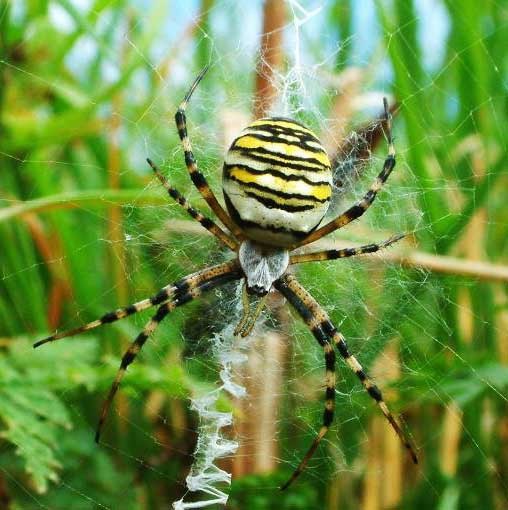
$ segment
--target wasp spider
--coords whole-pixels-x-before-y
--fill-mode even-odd
[[[395,153],[391,132],[390,116],[386,99],[384,103],[388,152],[382,170],[363,198],[333,220],[318,228],[328,208],[332,190],[332,174],[328,156],[318,139],[310,130],[294,120],[276,117],[260,119],[253,122],[234,140],[225,158],[223,173],[223,190],[227,211],[220,205],[198,167],[187,132],[185,111],[192,94],[206,72],[206,67],[194,81],[174,117],[183,148],[186,166],[192,182],[228,231],[220,227],[189,204],[186,200],[168,181],[151,160],[147,161],[171,197],[205,228],[234,253],[234,258],[228,262],[201,270],[163,288],[151,297],[108,313],[94,321],[71,330],[58,333],[37,342],[34,347],[111,323],[151,307],[158,306],[155,314],[125,352],[115,379],[103,404],[95,438],[97,442],[114,396],[126,370],[160,322],[174,309],[225,283],[243,279],[243,315],[234,334],[247,337],[264,305],[267,294],[274,290],[280,292],[294,308],[309,328],[324,352],[326,375],[325,407],[322,426],[302,461],[282,488],[287,488],[303,470],[332,423],[335,402],[335,348],[377,404],[408,451],[413,461],[417,463],[415,450],[383,400],[382,394],[349,350],[344,337],[333,324],[328,315],[288,269],[294,264],[335,259],[375,252],[399,240],[403,235],[396,235],[379,244],[368,244],[361,247],[292,254],[294,249],[313,242],[359,218],[370,206],[395,166]],[[260,297],[256,309],[251,310],[249,295]]]

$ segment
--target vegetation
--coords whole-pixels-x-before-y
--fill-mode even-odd
[[[229,508],[426,509],[506,509],[508,498],[508,335],[508,225],[505,200],[507,135],[508,7],[503,2],[435,1],[433,11],[422,11],[424,2],[400,0],[372,3],[373,20],[358,22],[362,15],[351,0],[328,2],[300,29],[299,51],[294,42],[296,3],[265,2],[261,7],[203,0],[197,11],[156,0],[142,8],[121,0],[92,2],[85,10],[70,0],[0,3],[0,508],[166,508],[184,493],[198,425],[187,399],[214,386],[219,377],[208,346],[212,333],[228,322],[235,306],[233,286],[174,312],[127,373],[99,446],[92,441],[101,403],[115,375],[122,352],[149,317],[149,312],[34,351],[31,344],[56,329],[66,329],[154,293],[164,285],[226,255],[169,200],[143,160],[148,156],[160,164],[176,186],[198,206],[207,210],[188,180],[171,116],[193,77],[209,59],[213,67],[191,105],[190,128],[200,165],[218,192],[223,147],[240,127],[231,110],[248,122],[251,111],[268,111],[282,88],[270,88],[278,74],[294,70],[297,52],[320,64],[313,87],[291,89],[290,103],[304,106],[295,114],[325,136],[333,154],[348,146],[334,133],[360,126],[377,114],[366,92],[395,98],[394,122],[399,165],[368,215],[327,242],[350,246],[384,239],[401,230],[413,235],[381,256],[301,266],[300,276],[341,327],[352,348],[383,389],[394,412],[402,414],[420,454],[420,464],[414,468],[376,408],[345,370],[338,386],[336,423],[302,477],[287,493],[278,491],[303,455],[321,421],[324,361],[310,334],[275,301],[272,326],[283,348],[269,352],[264,337],[255,342],[250,358],[262,355],[260,369],[250,364],[241,375],[250,393],[246,401],[221,403],[235,410],[235,433],[241,445],[238,455],[222,464],[234,474]],[[369,165],[357,166],[358,177],[335,210],[365,191],[387,152],[382,138]],[[264,27],[257,59],[245,46],[246,23]],[[281,383],[271,387],[268,372],[277,369]],[[437,47],[432,33],[446,28]],[[265,411],[274,429],[259,418]],[[319,22],[319,32],[305,29]]]

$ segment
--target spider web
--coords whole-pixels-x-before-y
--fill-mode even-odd
[[[400,245],[375,256],[299,266],[296,274],[344,333],[353,352],[384,391],[385,399],[396,415],[401,411],[424,462],[422,468],[409,468],[395,436],[357,382],[338,359],[335,422],[295,487],[280,497],[284,508],[326,508],[339,508],[383,508],[412,501],[402,485],[430,495],[438,508],[474,508],[474,496],[466,500],[460,483],[469,484],[471,493],[483,494],[485,482],[461,473],[458,461],[469,467],[474,457],[491,469],[492,508],[503,508],[508,488],[502,477],[506,465],[493,452],[506,423],[507,356],[501,333],[506,322],[506,287],[477,282],[461,264],[450,272],[461,276],[460,285],[450,284],[441,258],[411,259],[406,253],[444,254],[435,247],[453,241],[440,224],[465,217],[464,201],[474,196],[475,179],[495,177],[496,154],[506,149],[501,114],[496,112],[497,97],[487,92],[473,98],[460,117],[458,97],[450,97],[446,116],[460,119],[439,132],[432,105],[419,105],[426,112],[409,122],[402,112],[416,108],[415,95],[440,98],[449,93],[441,78],[459,59],[473,82],[477,65],[467,61],[471,43],[464,41],[456,54],[447,53],[446,42],[453,27],[444,5],[436,1],[415,3],[419,55],[405,37],[407,25],[389,30],[380,20],[391,8],[363,0],[351,8],[351,33],[332,32],[334,9],[329,2],[285,2],[286,22],[281,26],[284,64],[276,69],[259,47],[264,5],[223,0],[214,2],[134,2],[129,9],[94,7],[89,1],[50,2],[47,15],[27,21],[21,40],[31,54],[45,48],[39,33],[81,34],[68,47],[62,64],[68,75],[57,78],[44,66],[27,68],[11,54],[0,58],[0,66],[16,79],[34,83],[34,90],[49,89],[80,112],[89,109],[99,128],[84,115],[63,119],[76,135],[28,150],[2,150],[1,157],[18,162],[28,177],[2,181],[6,209],[25,199],[98,189],[89,201],[76,194],[61,200],[78,211],[36,211],[50,241],[57,239],[46,256],[20,257],[21,263],[4,258],[2,305],[12,300],[21,329],[13,337],[20,341],[10,355],[36,367],[68,364],[68,371],[39,377],[62,407],[60,420],[42,417],[57,424],[57,438],[42,438],[56,452],[47,476],[36,482],[21,462],[2,465],[3,478],[19,508],[85,508],[150,508],[164,500],[165,507],[196,508],[227,503],[232,472],[232,508],[268,508],[320,429],[323,409],[324,363],[322,350],[289,307],[274,297],[251,337],[242,343],[231,338],[240,310],[239,286],[229,285],[172,314],[146,345],[121,386],[99,452],[91,446],[99,410],[97,396],[106,392],[127,342],[141,330],[150,315],[133,316],[112,329],[61,341],[33,354],[23,332],[46,333],[44,320],[33,321],[13,295],[15,288],[26,289],[33,280],[33,298],[44,304],[46,279],[64,280],[58,327],[63,330],[151,294],[169,282],[229,256],[164,195],[144,159],[149,156],[196,207],[207,210],[188,177],[171,116],[200,67],[211,63],[210,72],[195,92],[188,110],[189,131],[198,163],[220,199],[220,171],[223,154],[240,129],[250,122],[253,108],[253,71],[258,65],[277,92],[269,112],[296,118],[315,130],[332,156],[340,155],[330,218],[361,198],[381,168],[387,151],[383,135],[372,153],[358,150],[376,130],[384,95],[395,106],[394,131],[398,160],[394,173],[366,216],[321,243],[322,247],[353,246],[381,241],[400,231],[411,234]],[[503,251],[493,245],[503,237],[506,220],[497,213],[501,202],[495,197],[477,213],[458,247],[445,254],[473,260],[502,260]],[[506,87],[505,69],[486,48],[486,39],[506,26],[501,24],[472,42],[488,56],[483,64]],[[422,76],[416,76],[412,64],[390,60],[391,49],[402,41],[422,63]],[[434,194],[445,197],[447,208],[431,216],[422,205]],[[481,141],[486,128],[476,120],[479,109],[488,116],[497,148]],[[416,88],[392,94],[399,67]],[[11,19],[22,25],[29,7],[24,1],[11,4]],[[35,100],[37,120],[52,117],[43,94]],[[430,174],[422,178],[411,156],[419,148]],[[37,246],[37,221],[28,213],[23,221]],[[481,426],[471,419],[471,406],[478,406],[483,418]],[[28,117],[28,102],[9,93]],[[17,441],[7,434],[4,449],[19,448]],[[474,246],[491,235],[490,249]],[[91,464],[98,478],[83,476]],[[26,239],[18,237],[20,254],[24,254]],[[492,298],[492,314],[480,301]],[[95,91],[113,90],[105,100]],[[385,478],[386,490],[373,479]],[[37,308],[43,318],[47,304]],[[411,124],[419,133],[410,138]],[[3,423],[8,413],[0,407]]]

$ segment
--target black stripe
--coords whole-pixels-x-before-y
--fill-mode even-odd
[[[297,311],[308,326],[314,318],[314,315],[303,302],[288,286],[284,279],[280,279],[274,283],[275,288],[284,295],[289,302]],[[312,333],[320,345],[323,346],[328,342],[327,336],[319,325],[314,327],[310,328]]]
[[[164,319],[169,312],[170,311],[168,307],[169,306],[168,304],[162,306],[158,309],[156,313],[153,317],[152,320],[158,324],[159,323]]]
[[[236,151],[251,158],[255,159],[273,156],[279,158],[279,164],[281,164],[281,159],[283,165],[288,164],[302,162],[302,161],[316,165],[320,168],[311,167],[310,170],[329,170],[330,167],[327,166],[315,158],[305,158],[297,156],[293,156],[276,152],[273,152],[263,147],[250,148],[238,147],[238,148],[233,145],[230,149],[230,151]],[[305,165],[299,165],[301,169],[309,170],[309,167],[305,167]],[[273,159],[268,159],[268,162],[278,162]],[[261,156],[252,152],[258,152],[262,154]]]
[[[238,279],[241,275],[240,269],[236,269],[224,274],[217,275],[203,282],[196,285],[195,290],[199,291],[200,294],[210,289],[236,279]],[[183,279],[175,282],[174,286],[176,289],[173,303],[178,307],[185,304],[194,299],[190,291],[189,279]],[[153,318],[154,321],[159,322],[169,313],[167,306],[161,307]],[[162,301],[166,300],[162,296],[164,292],[160,292]]]
[[[255,122],[275,122],[279,121],[292,123],[301,128],[308,131],[309,130],[306,126],[299,122],[293,119],[286,117],[279,116],[275,117],[268,117],[259,119]],[[285,127],[281,126],[277,125],[277,127],[283,128]]]
[[[288,193],[275,189],[265,186],[259,184],[255,182],[245,182],[238,178],[231,176],[229,178],[233,181],[237,182],[243,186],[241,187],[251,188],[273,195],[279,198],[286,199],[295,199],[314,202],[315,203],[325,203],[329,201],[329,198],[323,199],[319,199],[311,195],[307,195],[296,193]]]
[[[326,333],[331,337],[333,337],[337,331],[333,324],[328,320],[323,320],[321,324],[321,326]]]
[[[325,427],[329,427],[333,421],[334,414],[333,410],[331,410],[325,409],[323,415],[323,424]]]
[[[335,370],[335,353],[333,350],[329,350],[331,351],[325,353],[325,355],[326,369],[332,372],[336,371]],[[332,349],[334,348],[330,346]]]
[[[345,212],[343,216],[345,219],[350,220],[347,222],[349,222],[359,217],[364,213],[366,209],[364,207],[357,205],[353,205],[349,210]]]
[[[189,282],[190,278],[182,278],[174,283],[173,285],[176,289],[176,292],[182,294],[188,291],[190,287]]]
[[[321,172],[329,170],[329,167],[324,166],[322,163],[318,162],[319,168],[302,165],[288,161],[275,160],[274,158],[266,157],[263,155],[255,154],[251,153],[258,149],[244,149],[234,148],[233,150],[240,153],[243,156],[254,161],[286,167],[286,168],[297,171],[316,172]],[[302,161],[302,159],[297,158],[296,161]],[[284,157],[282,154],[280,157]]]
[[[168,299],[172,293],[171,291],[174,286],[175,289],[174,294],[176,298],[186,295],[190,288],[189,282],[191,278],[187,277],[174,282],[171,288],[167,290],[162,290],[154,296],[149,299],[152,305],[160,304]],[[205,285],[207,283],[220,281],[222,279],[224,283],[230,279],[238,278],[240,274],[239,270],[235,270],[230,273],[222,274],[213,277],[201,285]],[[179,298],[177,305],[183,304]],[[199,283],[196,287],[202,288]],[[223,278],[227,275],[227,279]]]
[[[212,288],[222,285],[229,282],[240,278],[243,274],[240,268],[235,268],[226,273],[217,275],[202,283],[198,285],[200,292],[205,292]]]
[[[293,236],[297,240],[303,239],[309,235],[316,227],[309,232],[304,232],[280,227],[268,226],[263,226],[253,221],[245,220],[241,217],[231,201],[231,200],[225,191],[224,193],[224,197],[228,211],[229,211],[230,215],[235,223],[244,229],[252,228],[256,228],[261,230],[265,230],[276,234],[279,233],[284,233]]]
[[[364,201],[368,202],[369,204],[372,203],[376,196],[377,192],[373,190],[370,190],[364,195],[363,200]]]
[[[148,338],[148,336],[145,332],[141,332],[136,339],[129,349],[122,358],[120,368],[125,370],[134,360]],[[138,353],[133,350],[134,346],[138,346]],[[164,316],[168,313],[167,309],[163,308],[166,312]]]
[[[137,354],[130,350],[126,352],[121,361],[121,367],[122,369],[126,369],[133,361],[135,359],[136,355]],[[144,343],[146,340],[147,336],[143,334],[143,339],[141,334],[137,336],[136,342],[137,344]]]
[[[185,129],[186,124],[186,120],[184,111],[179,109],[175,114],[175,122],[177,126],[178,129]]]
[[[368,388],[367,389],[367,390],[370,396],[378,402],[382,401],[383,400],[382,395],[380,391],[377,387],[377,386],[374,385]]]
[[[182,196],[177,190],[171,187],[167,188],[167,189],[171,197],[179,203],[181,202]]]
[[[284,277],[283,277],[274,283],[275,288],[279,291],[298,312],[306,323],[310,322],[313,318],[313,315],[308,308],[304,306],[302,302],[298,297],[289,287]]]
[[[113,322],[118,319],[117,312],[115,311],[111,312],[109,312],[103,315],[99,320],[102,324],[105,324]]]
[[[307,178],[303,175],[291,174],[288,175],[280,171],[270,167],[262,170],[256,169],[244,164],[230,164],[224,163],[223,169],[226,177],[230,179],[230,171],[234,168],[238,168],[246,171],[254,175],[269,175],[281,178],[287,181],[302,181],[310,185],[318,186],[323,185],[330,185],[330,182],[326,181],[313,181]],[[281,163],[279,166],[290,168],[287,164]],[[307,170],[305,171],[312,172],[312,170]]]
[[[380,178],[382,181],[384,183],[392,170],[395,166],[396,163],[395,156],[391,155],[387,155],[389,156],[386,158],[384,167],[381,173]]]
[[[348,349],[347,345],[344,340],[341,339],[337,344],[337,347],[341,355],[344,359],[347,359],[351,357],[351,355]]]
[[[136,307],[134,305],[130,305],[123,309],[126,315],[131,315],[137,312],[138,311]]]
[[[194,209],[192,207],[188,207],[188,209],[187,210],[191,217],[199,221],[201,218],[202,217],[200,213],[199,213]]]
[[[245,191],[245,194],[249,197],[254,199],[266,207],[270,209],[276,209],[281,210],[292,213],[293,212],[300,212],[313,209],[316,207],[310,204],[308,205],[293,206],[293,205],[282,204],[272,199],[265,197],[260,196],[253,192]]]
[[[324,346],[328,340],[327,336],[319,326],[315,326],[315,327],[310,328],[312,333],[318,342],[321,346]]]
[[[281,134],[291,136],[298,136],[302,140],[307,142],[310,141],[315,142],[320,144],[319,139],[315,136],[307,132],[302,131],[297,128],[290,128],[285,126],[277,125],[260,124],[255,126],[251,125],[246,129],[252,129],[254,130],[259,129],[266,130],[276,135]]]
[[[207,187],[207,182],[204,176],[201,172],[197,171],[190,173],[191,179],[194,184],[199,190],[204,188]]]
[[[162,290],[154,296],[150,298],[151,305],[155,305],[160,304],[165,301],[169,298],[168,290]]]
[[[304,140],[299,137],[296,131],[287,135],[287,136],[291,137],[298,138],[298,141],[292,141],[279,137],[275,132],[271,135],[265,135],[249,131],[241,136],[234,140],[232,146],[234,146],[238,140],[244,137],[252,137],[258,140],[263,141],[274,143],[278,143],[290,146],[297,147],[310,152],[316,153],[320,153],[326,155],[325,151],[321,148],[317,148],[312,146],[307,145]],[[252,130],[256,130],[259,126],[252,126],[247,129]]]
[[[186,165],[189,166],[193,165],[197,162],[196,161],[192,152],[187,150],[185,151],[184,152],[184,156]]]
[[[214,222],[210,219],[206,217],[203,217],[200,221],[203,227],[207,229],[210,229],[214,227],[215,226]]]
[[[266,124],[262,124],[260,125],[251,125],[246,128],[246,130],[260,130],[267,131],[275,136],[282,135],[297,137],[304,143],[310,142],[314,142],[320,144],[320,141],[314,136],[308,133],[299,130],[278,125],[277,126],[273,126]],[[248,134],[246,132],[244,136]]]

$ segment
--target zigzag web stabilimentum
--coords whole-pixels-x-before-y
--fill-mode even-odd
[[[222,393],[231,398],[237,400],[243,398],[246,393],[245,388],[235,383],[233,379],[234,371],[248,359],[244,352],[248,344],[248,340],[238,338],[233,335],[234,325],[229,324],[219,333],[215,334],[212,339],[213,346],[212,351],[213,357],[219,365],[221,385],[210,392],[192,399],[191,407],[198,415],[199,422],[197,443],[194,455],[194,459],[190,472],[186,478],[186,484],[189,491],[198,495],[192,502],[185,502],[186,496],[173,503],[173,509],[178,510],[208,507],[214,505],[226,505],[229,495],[224,491],[231,483],[231,474],[217,466],[216,462],[235,453],[238,447],[238,442],[225,437],[223,429],[232,425],[233,421],[232,412],[225,412],[217,409],[216,404]]]

